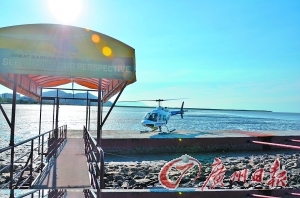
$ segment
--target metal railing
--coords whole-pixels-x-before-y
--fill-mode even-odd
[[[269,142],[255,141],[251,141],[252,143],[266,145],[271,146],[275,146],[285,148],[294,149],[298,149],[299,151],[300,147],[300,146],[289,145],[276,143]]]
[[[15,146],[10,146],[0,149],[0,156],[8,158],[13,159],[13,163],[9,162],[1,161],[0,172],[2,179],[2,183],[0,183],[0,189],[6,189],[12,187],[12,189],[20,189],[31,188],[34,180],[43,170],[47,161],[52,157],[56,156],[57,152],[56,152],[67,136],[67,124],[58,128],[56,133],[56,129],[52,130],[23,141],[14,145]],[[6,172],[6,177],[4,178],[3,176]],[[9,172],[9,176],[7,175]]]
[[[101,147],[97,146],[97,144],[95,140],[85,126],[84,125],[83,131],[83,135],[85,147],[85,154],[87,158],[88,168],[90,176],[90,183],[92,188],[95,189],[104,189],[104,179],[103,181],[104,173],[104,152]]]
[[[23,193],[15,197],[17,198],[30,197],[32,198],[37,197],[39,198],[48,197],[48,195],[49,194],[45,193],[45,189],[41,189],[37,190],[32,190],[28,192]],[[49,189],[48,191],[50,191]]]
[[[94,190],[90,189],[85,189],[84,191],[83,189],[84,197],[87,198],[97,198],[97,191],[95,192]]]
[[[36,190],[30,190],[29,192],[19,193],[19,195],[14,197],[17,198],[23,198],[25,197],[30,198],[28,197],[35,198],[45,198],[43,197],[52,198],[62,198],[67,197],[67,190],[65,189],[40,189]]]
[[[53,189],[49,190],[47,197],[50,198],[63,198],[67,197],[67,190],[65,189]]]

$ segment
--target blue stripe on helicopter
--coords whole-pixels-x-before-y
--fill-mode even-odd
[[[171,111],[171,115],[183,114],[182,113],[184,112],[182,111]]]

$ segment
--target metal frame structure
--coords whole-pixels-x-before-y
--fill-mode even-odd
[[[101,86],[99,86],[98,93],[98,99],[89,99],[88,96],[89,92],[97,90],[81,89],[47,88],[45,89],[54,89],[57,91],[55,97],[41,97],[40,109],[39,130],[39,135],[29,139],[17,144],[14,143],[15,129],[16,105],[16,87],[17,83],[15,78],[13,93],[11,122],[0,103],[0,108],[7,122],[11,129],[10,140],[9,147],[0,150],[0,153],[6,151],[10,149],[11,153],[10,166],[9,164],[10,172],[10,176],[11,180],[15,179],[14,178],[14,170],[13,166],[15,159],[13,154],[15,151],[15,147],[25,143],[31,141],[31,150],[30,155],[24,169],[21,174],[22,175],[25,169],[29,166],[31,167],[30,176],[28,179],[30,182],[29,188],[30,188],[32,181],[33,153],[34,139],[38,139],[38,153],[41,157],[41,171],[43,167],[43,158],[44,154],[47,158],[53,157],[57,157],[57,151],[62,142],[58,142],[59,137],[66,138],[67,134],[67,127],[65,126],[62,130],[58,127],[59,113],[59,99],[68,99],[87,100],[86,113],[86,126],[84,130],[88,133],[86,127],[90,128],[90,110],[91,102],[97,102],[97,138],[95,142],[94,138],[89,134],[88,136],[90,140],[85,142],[89,144],[87,144],[86,149],[90,145],[93,145],[91,150],[100,150],[99,155],[94,156],[93,161],[99,162],[99,170],[101,171],[100,175],[98,171],[94,172],[97,173],[95,178],[99,178],[98,185],[92,185],[96,189],[104,189],[104,184],[103,180],[104,174],[104,153],[101,148],[102,128],[104,124],[111,112],[127,84],[126,82],[123,83],[122,88],[109,110],[104,119],[102,121],[103,106],[102,93]],[[52,130],[45,133],[41,133],[42,115],[42,107],[45,100],[53,101],[53,109]],[[87,91],[87,98],[74,98],[74,94],[72,98],[59,97],[59,90]],[[10,196],[14,198],[14,191],[15,187],[13,184],[13,180],[9,184],[9,188],[11,191]],[[47,141],[49,151],[45,154],[44,145]],[[45,135],[48,134],[48,141],[45,140]],[[86,153],[90,153],[90,150],[86,150]],[[99,85],[101,82],[99,79]],[[19,183],[20,181],[16,182]]]
[[[14,145],[14,149],[19,148],[22,146],[30,146],[30,152],[25,152],[11,163],[1,169],[0,172],[1,173],[9,168],[14,167],[14,163],[19,163],[25,160],[26,161],[20,170],[13,170],[10,174],[16,174],[12,177],[10,177],[10,181],[4,184],[2,184],[0,188],[2,189],[7,186],[12,186],[13,189],[20,189],[29,188],[32,186],[34,178],[33,173],[35,167],[35,171],[37,171],[41,174],[45,165],[45,159],[49,160],[55,153],[56,149],[54,145],[55,141],[50,141],[54,136],[55,130],[52,130],[28,139],[18,143]],[[59,141],[59,147],[63,143],[66,138],[66,132],[67,128],[65,124],[64,126],[58,128],[59,134],[63,141]],[[9,146],[0,150],[0,154],[11,149],[11,146]],[[29,175],[25,179],[23,178],[25,171],[29,171]],[[36,144],[37,140],[41,138],[41,140],[37,146]],[[34,167],[34,164],[39,164],[38,166]],[[15,157],[11,153],[11,157]],[[45,145],[48,144],[48,146]]]
[[[2,62],[0,64],[0,84],[8,88],[13,90],[11,119],[9,119],[0,103],[0,108],[10,128],[10,138],[8,150],[10,151],[10,178],[14,178],[15,147],[19,144],[15,144],[16,97],[17,92],[21,94],[40,101],[39,135],[33,138],[38,139],[38,145],[43,145],[45,142],[45,134],[41,132],[42,108],[43,101],[48,100],[53,101],[53,116],[52,131],[48,138],[48,147],[54,148],[53,157],[57,157],[57,152],[58,148],[61,144],[61,138],[66,138],[67,132],[67,128],[61,132],[58,126],[59,114],[59,101],[64,98],[59,97],[57,89],[56,97],[43,97],[42,94],[43,89],[50,89],[54,87],[74,82],[85,87],[98,92],[97,107],[97,132],[96,147],[101,147],[102,128],[113,107],[126,86],[136,82],[135,49],[124,43],[107,35],[91,30],[84,28],[58,24],[27,24],[0,28],[0,35],[10,35],[0,37],[0,56],[20,63],[12,66]],[[103,107],[103,103],[119,93],[117,97],[105,118],[102,120]],[[90,108],[91,102],[97,102],[93,99],[89,99],[87,93],[86,127],[90,125]],[[10,192],[10,196],[14,197],[14,187],[12,181],[9,186]],[[102,49],[104,45],[111,50],[112,54],[105,54]],[[38,147],[38,154],[44,156],[44,147]],[[16,44],[11,46],[11,38]],[[32,160],[33,154],[28,158]],[[100,38],[95,42],[95,37]],[[28,46],[28,41],[32,44]],[[32,138],[27,141],[33,141]],[[29,162],[26,164],[33,164]]]
[[[41,106],[43,100],[51,100],[56,101],[53,108],[57,107],[56,108],[56,120],[55,118],[54,120],[54,113],[55,111],[53,111],[53,123],[55,121],[55,125],[57,128],[58,124],[58,113],[59,99],[68,99],[85,100],[87,101],[86,106],[86,126],[89,131],[90,127],[90,110],[91,102],[97,102],[97,140],[97,146],[101,146],[102,130],[103,126],[105,123],[111,112],[126,86],[127,86],[127,82],[125,80],[123,83],[121,89],[109,110],[104,119],[102,119],[103,113],[103,104],[104,104],[102,96],[103,96],[103,92],[100,85],[101,83],[101,79],[99,79],[99,89],[97,90],[85,89],[78,89],[58,88],[46,88],[44,89],[56,90],[57,92],[56,97],[42,97],[41,100]],[[60,91],[58,90],[63,90],[82,91],[86,91],[87,93],[87,97],[85,98],[74,98],[74,93],[72,98],[66,97],[59,97],[58,92]],[[98,99],[89,99],[88,96],[89,92],[94,92],[97,91],[98,93]],[[41,124],[41,119],[39,124],[40,126]],[[40,118],[41,116],[41,111],[40,113]],[[39,108],[42,109],[42,107]]]

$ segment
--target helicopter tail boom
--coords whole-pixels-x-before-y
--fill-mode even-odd
[[[180,114],[181,116],[181,118],[183,118],[184,110],[183,111],[184,102],[183,100],[181,107],[181,109],[177,111],[171,111],[171,115],[175,115]]]

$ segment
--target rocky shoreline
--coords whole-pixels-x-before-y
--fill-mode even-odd
[[[26,179],[30,176],[30,167],[28,167],[24,168],[25,165],[29,155],[30,155],[28,147],[30,146],[26,145],[25,146],[21,148],[17,148],[15,151],[15,160],[20,159],[18,161],[14,163],[13,168],[15,174],[20,172],[24,170],[23,176],[22,177],[20,181],[21,182]],[[10,167],[8,166],[10,163],[10,150],[8,150],[0,154],[0,171],[1,169],[0,178],[0,187],[10,181]],[[32,177],[33,181],[38,175],[40,170],[39,170],[41,163],[42,162],[38,161],[33,163]],[[36,159],[37,155],[37,151],[35,150],[33,154],[33,158]]]
[[[265,183],[269,178],[268,173],[275,160],[278,158],[280,162],[280,170],[287,170],[287,184],[285,188],[294,189],[300,189],[300,153],[295,152],[288,154],[274,154],[270,155],[266,154],[262,155],[252,155],[241,157],[236,156],[232,157],[217,156],[222,162],[226,169],[225,176],[223,180],[224,186],[216,186],[216,189],[267,189],[271,188]],[[114,162],[105,162],[105,171],[104,180],[106,189],[138,189],[163,188],[159,181],[158,176],[161,169],[168,161],[163,160],[141,161],[136,161],[118,162],[115,158]],[[199,178],[196,178],[198,171],[198,167],[196,166],[186,172],[180,182],[178,187],[201,188],[212,170],[213,158],[206,160],[199,160],[202,164],[201,173]],[[246,182],[232,182],[229,177],[236,171],[240,171],[247,168],[249,172]],[[251,176],[258,168],[263,168],[265,172],[263,182],[261,183],[255,183],[251,182]],[[8,182],[10,178],[9,169],[4,169],[0,175],[0,186]],[[0,157],[0,170],[4,168],[9,162],[9,154],[2,153]],[[173,167],[172,169],[168,174],[169,178],[173,181],[177,180],[181,173]],[[24,160],[14,165],[14,170],[17,172],[21,171],[25,161]],[[41,163],[36,163],[33,169],[33,176],[35,179],[39,172],[38,168]],[[23,180],[29,175],[29,168],[26,168],[24,173]],[[21,149],[15,153],[19,157],[22,153]],[[179,153],[177,157],[181,157]],[[283,187],[275,187],[279,189]]]
[[[266,155],[268,154],[246,157],[219,157],[226,169],[225,176],[223,180],[224,186],[216,186],[216,189],[270,189],[266,182],[270,177],[268,174],[273,163],[278,158],[280,162],[280,170],[287,170],[287,184],[284,188],[294,189],[300,189],[300,153],[295,153],[290,155],[276,154],[278,155]],[[161,169],[168,161],[160,160],[159,161],[111,162],[105,162],[105,174],[104,178],[105,184],[105,188],[110,189],[137,189],[158,188],[162,187],[159,181],[158,176]],[[180,182],[178,187],[188,187],[201,188],[212,170],[213,158],[210,163],[202,163],[201,176],[194,181],[198,172],[198,167],[196,166],[186,172]],[[230,177],[234,172],[243,170],[244,169],[249,169],[249,174],[245,182],[231,181]],[[264,172],[263,183],[255,183],[251,181],[251,176],[258,168],[263,168]],[[180,172],[173,168],[168,173],[169,179],[173,181],[177,180],[180,175]],[[277,188],[282,188],[284,187],[274,187]]]

